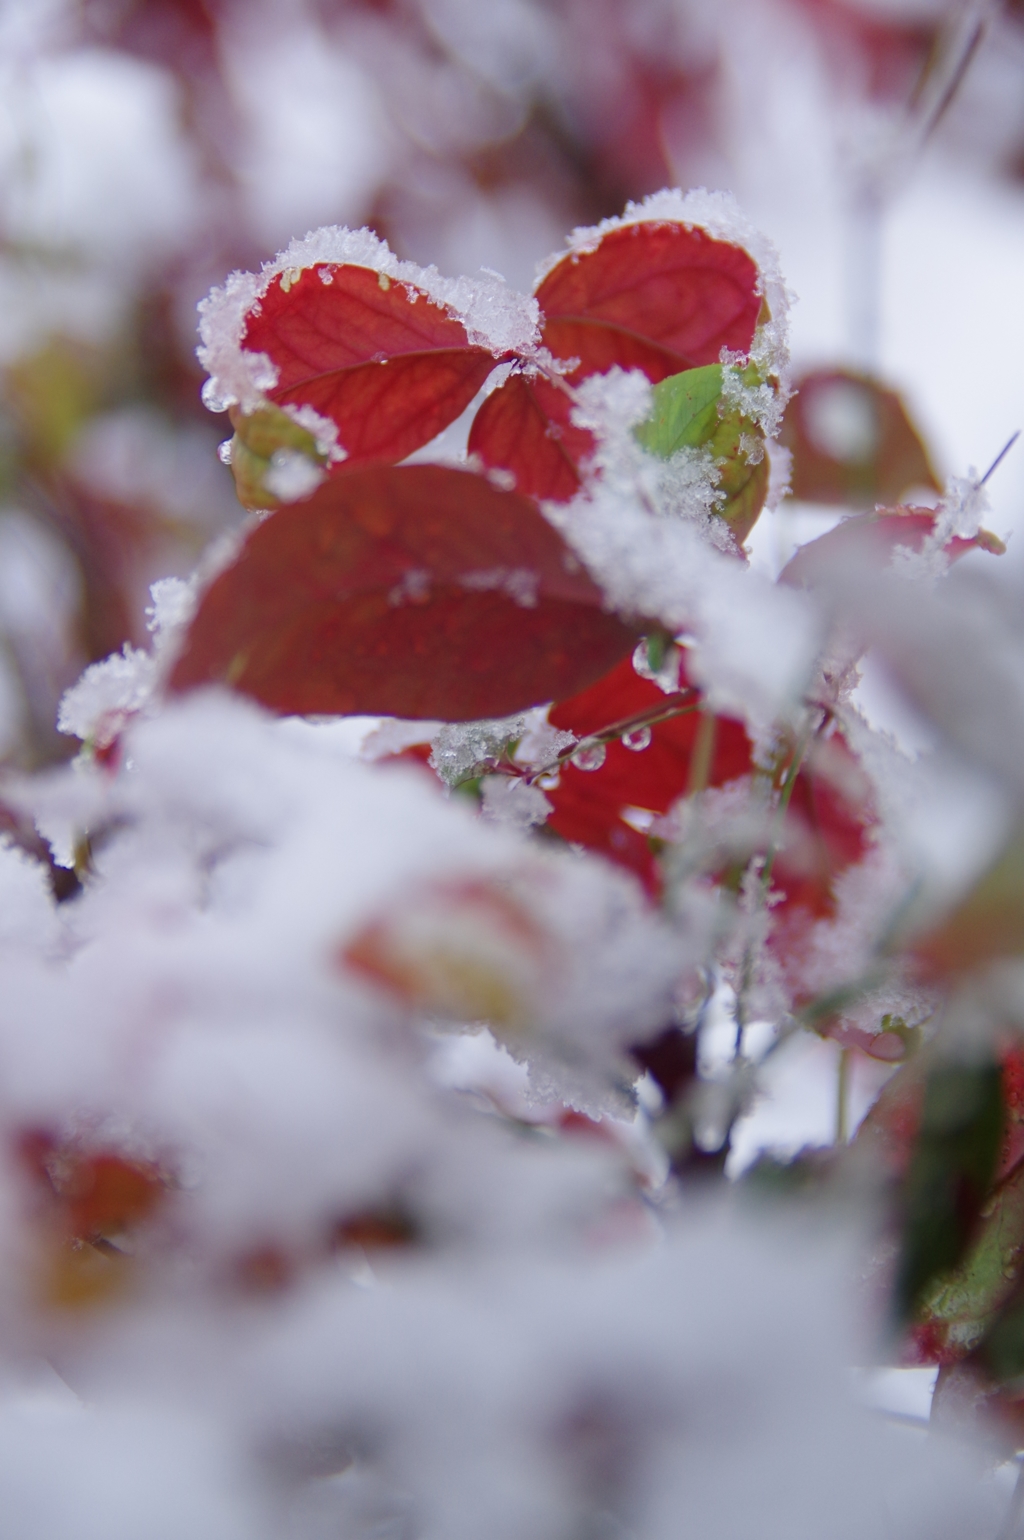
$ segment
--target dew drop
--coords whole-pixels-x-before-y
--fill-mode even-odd
[[[209,378],[204,382],[201,392],[201,398],[205,407],[212,412],[219,413],[227,410],[229,403],[219,395],[214,378]]]
[[[666,647],[660,667],[656,669],[652,666],[648,653],[648,639],[644,638],[639,642],[632,655],[632,664],[635,671],[639,676],[656,684],[664,693],[671,694],[678,690],[681,653],[679,647],[673,644]]]
[[[219,444],[217,448],[217,455],[219,460],[222,464],[230,466],[233,460],[233,439],[227,439]]]
[[[602,742],[592,739],[584,739],[572,756],[572,764],[581,771],[595,771],[601,768],[605,761],[606,755],[606,747]]]
[[[640,752],[648,748],[652,740],[652,728],[648,725],[644,725],[622,735],[621,741],[624,747],[635,752]]]

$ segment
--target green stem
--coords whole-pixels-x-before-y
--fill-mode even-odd
[[[709,781],[712,767],[716,737],[717,719],[714,712],[705,708],[695,738],[690,761],[687,792],[688,797],[706,790]]]
[[[849,1087],[851,1064],[850,1050],[845,1047],[841,1049],[838,1066],[836,1100],[836,1120],[835,1145],[845,1146],[849,1138],[848,1115]]]

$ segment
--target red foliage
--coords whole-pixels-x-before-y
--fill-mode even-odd
[[[283,713],[381,714],[456,721],[503,715],[583,688],[634,646],[636,631],[603,608],[602,595],[529,499],[496,489],[480,476],[436,465],[356,471],[324,484],[311,498],[281,510],[253,530],[236,561],[208,588],[170,681],[175,692],[222,680]]]
[[[669,698],[655,684],[640,677],[627,659],[584,693],[554,706],[548,715],[553,725],[586,737],[649,711],[689,704],[693,708],[652,726],[650,744],[637,753],[620,740],[607,743],[604,762],[597,770],[583,770],[570,762],[562,765],[557,786],[545,792],[553,807],[547,826],[567,840],[599,852],[636,873],[653,897],[660,891],[660,875],[650,839],[627,820],[631,808],[664,815],[690,789],[697,735],[708,728],[698,692]],[[812,923],[835,913],[835,878],[866,855],[874,816],[865,779],[852,752],[837,734],[820,745],[796,777],[772,869],[774,904],[773,944],[784,959],[799,960]],[[714,788],[752,772],[751,743],[741,722],[717,716],[705,784]]]
[[[637,753],[619,741],[608,743],[601,768],[585,772],[569,762],[561,768],[558,786],[545,793],[554,808],[547,825],[567,840],[594,849],[638,874],[650,894],[657,894],[661,882],[649,840],[622,817],[625,810],[635,807],[663,815],[688,788],[695,740],[705,717],[697,708],[652,726],[650,744]],[[643,713],[670,706],[673,701],[655,684],[638,676],[628,658],[592,687],[555,706],[548,715],[553,725],[583,737]],[[721,717],[716,719],[715,737],[707,785],[721,785],[751,770],[750,742],[741,723]],[[699,705],[699,696],[694,692],[693,707]]]
[[[434,437],[462,412],[497,362],[489,350],[470,346],[464,326],[419,290],[361,266],[322,263],[316,267],[274,277],[256,312],[250,313],[243,344],[248,352],[267,354],[279,373],[269,398],[279,406],[310,407],[337,425],[347,468],[397,462]]]
[[[869,563],[881,567],[885,566],[898,546],[918,553],[935,529],[936,511],[906,505],[847,518],[826,534],[800,547],[780,575],[779,581],[795,587],[813,588],[821,579],[842,571],[851,562]],[[975,547],[997,555],[1006,551],[1002,541],[988,531],[982,530],[970,540],[955,536],[942,549],[951,560],[957,560]]]
[[[871,376],[848,370],[815,370],[797,377],[795,394],[779,436],[792,454],[790,489],[795,499],[820,503],[870,507],[894,503],[914,488],[941,489],[926,448],[898,392],[885,388]]]
[[[569,253],[547,275],[536,292],[545,320],[542,343],[561,361],[579,360],[566,379],[569,386],[614,367],[641,369],[654,384],[683,370],[717,361],[722,347],[748,352],[761,308],[756,265],[745,251],[680,223],[647,221],[611,230],[591,251]],[[559,383],[515,375],[485,401],[474,422],[468,447],[487,465],[513,474],[518,489],[558,501],[570,499],[580,483],[579,466],[594,447],[590,435],[570,424],[571,396]]]

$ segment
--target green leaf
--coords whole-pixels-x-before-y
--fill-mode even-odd
[[[651,417],[636,428],[636,436],[647,450],[666,459],[684,447],[702,447],[711,439],[719,423],[719,404],[722,388],[722,364],[714,364],[674,374],[653,387],[653,411]]]
[[[982,1354],[999,1379],[1024,1372],[1024,1310],[1017,1298],[1004,1314],[1000,1314],[1007,1301],[1018,1292],[1017,1274],[1024,1245],[1024,1166],[1017,1166],[983,1206],[972,1245],[960,1265],[936,1278],[920,1299],[915,1318],[923,1325],[941,1328],[945,1354],[954,1356],[972,1351],[982,1342]]]
[[[1002,1130],[1001,1076],[998,1064],[986,1063],[978,1065],[942,1064],[930,1070],[925,1085],[920,1129],[904,1187],[905,1212],[901,1254],[896,1285],[896,1306],[903,1319],[944,1319],[950,1304],[942,1303],[949,1288],[964,1288],[948,1279],[926,1296],[927,1287],[942,1274],[958,1266],[976,1236],[976,1224],[996,1168]],[[983,1279],[989,1277],[984,1257],[981,1261]],[[968,1287],[978,1288],[976,1279]]]
[[[768,484],[768,465],[764,449],[764,433],[754,421],[722,397],[723,365],[715,364],[684,371],[653,386],[653,414],[635,429],[637,438],[648,451],[666,459],[684,449],[708,449],[718,466],[720,503],[716,511],[731,527],[739,545],[751,531],[764,505]],[[763,383],[755,366],[748,366],[741,377],[746,386]]]
[[[274,464],[274,456],[282,451],[303,454],[313,465],[324,466],[326,457],[319,452],[314,436],[278,407],[267,404],[249,415],[232,408],[231,419],[236,432],[231,442],[231,467],[239,500],[245,507],[257,509],[274,509],[283,501],[267,485],[266,479]]]

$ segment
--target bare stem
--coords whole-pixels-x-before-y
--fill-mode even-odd
[[[522,774],[522,779],[532,783],[541,777],[555,772],[577,752],[581,742],[594,743],[607,743],[646,726],[653,726],[699,709],[699,703],[695,698],[698,692],[692,687],[666,698],[663,704],[612,723],[595,733],[587,734],[543,766],[529,769]],[[514,767],[502,766],[506,773],[515,773]]]
[[[848,1118],[849,1086],[851,1063],[850,1049],[844,1047],[840,1053],[837,1078],[836,1105],[836,1121],[835,1144],[843,1147],[848,1142],[849,1134]]]
[[[1020,436],[1022,430],[1018,429],[1011,436],[1000,452],[999,452],[977,484],[979,488],[987,483],[989,479],[1009,452]]]

